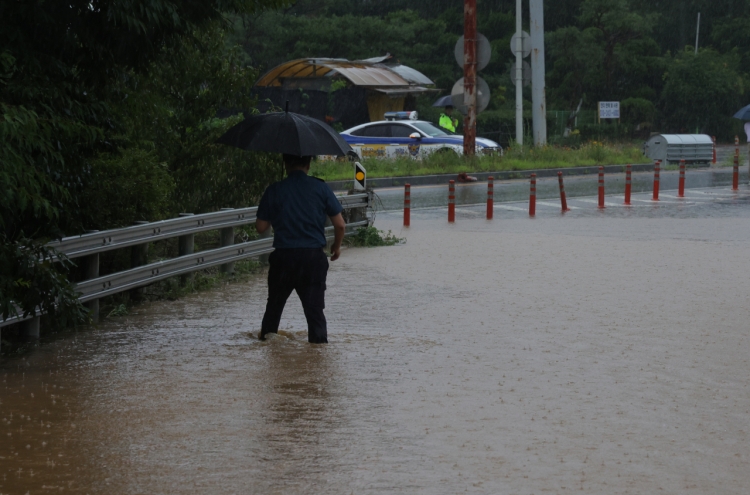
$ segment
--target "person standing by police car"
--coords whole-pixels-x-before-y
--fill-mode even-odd
[[[324,249],[326,244],[325,231],[325,220],[329,217],[334,227],[335,238],[331,248],[331,261],[338,260],[345,231],[345,222],[341,214],[343,207],[328,185],[322,180],[308,176],[311,157],[300,157],[284,154],[284,161],[287,178],[268,187],[261,198],[257,213],[256,228],[261,235],[273,226],[274,231],[273,252],[269,255],[268,296],[266,309],[258,338],[263,341],[268,333],[277,333],[284,306],[292,291],[296,291],[301,301],[308,326],[308,342],[313,343],[327,343],[327,322],[323,311],[327,273],[329,265]]]
[[[458,125],[458,120],[452,117],[453,106],[448,105],[444,107],[444,112],[440,114],[439,122],[439,126],[452,132],[455,133]]]

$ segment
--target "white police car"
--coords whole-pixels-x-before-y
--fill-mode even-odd
[[[417,111],[409,112],[386,112],[384,121],[372,122],[353,127],[342,132],[341,136],[349,143],[360,159],[373,158],[411,157],[416,159],[420,159],[433,152],[453,152],[459,155],[463,155],[463,136],[454,134],[427,121],[418,120]],[[476,137],[476,154],[502,154],[502,147],[496,142],[484,138]]]

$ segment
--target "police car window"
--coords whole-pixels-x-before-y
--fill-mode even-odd
[[[401,124],[394,124],[391,128],[392,137],[397,138],[408,138],[412,134],[417,132],[416,130],[409,126]]]
[[[391,125],[383,124],[381,125],[375,125],[366,127],[363,132],[362,136],[373,137],[390,137],[390,129]]]
[[[416,122],[411,125],[417,128],[422,132],[430,137],[440,137],[454,135],[446,130],[443,130],[429,123],[425,122]]]

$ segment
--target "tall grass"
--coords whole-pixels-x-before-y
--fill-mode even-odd
[[[637,146],[625,144],[612,144],[597,142],[589,142],[575,149],[566,147],[548,146],[538,148],[517,146],[506,150],[504,156],[489,156],[467,157],[459,156],[453,153],[435,153],[422,160],[414,160],[410,158],[380,159],[373,158],[362,160],[370,178],[383,177],[482,172],[508,171],[617,164],[640,163],[648,161]],[[347,162],[314,162],[311,168],[311,174],[326,181],[351,179],[352,174],[351,168]]]

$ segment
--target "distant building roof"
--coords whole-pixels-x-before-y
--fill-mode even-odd
[[[284,80],[299,79],[329,78],[339,75],[350,81],[353,85],[363,87],[375,89],[401,88],[402,91],[411,93],[428,91],[428,89],[420,86],[435,84],[423,74],[412,68],[402,65],[391,65],[382,63],[391,57],[387,56],[357,61],[349,61],[345,59],[321,58],[309,58],[290,61],[282,64],[270,70],[259,79],[255,85],[259,87],[275,87],[284,86]]]

